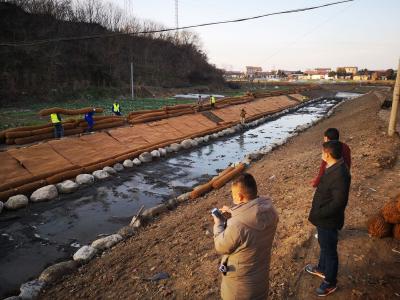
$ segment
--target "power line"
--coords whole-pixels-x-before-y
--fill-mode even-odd
[[[114,33],[104,34],[90,35],[75,37],[64,37],[51,39],[37,40],[32,41],[28,42],[12,43],[0,43],[0,46],[17,47],[30,46],[44,44],[54,42],[66,41],[85,40],[91,39],[112,37],[121,36],[128,36],[140,34],[149,34],[181,30],[202,27],[222,24],[235,23],[247,21],[262,18],[276,15],[296,13],[301,12],[313,10],[317,9],[341,4],[354,1],[355,0],[345,0],[341,1],[333,2],[321,5],[304,8],[296,9],[264,14],[256,16],[250,17],[231,20],[221,21],[212,22],[194,25],[185,26],[173,28],[169,28],[157,30],[144,31],[132,33]]]

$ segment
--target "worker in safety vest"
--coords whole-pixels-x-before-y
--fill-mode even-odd
[[[64,131],[61,119],[60,114],[56,113],[51,113],[53,114],[50,114],[51,121],[54,127],[54,137],[57,138],[62,138],[64,135]]]
[[[116,101],[113,103],[112,110],[112,111],[115,115],[120,116],[121,116],[121,112],[120,105],[118,101]]]
[[[210,100],[211,108],[215,108],[216,99],[215,98],[213,95],[210,95]]]

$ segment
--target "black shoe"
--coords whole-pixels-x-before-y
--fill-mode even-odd
[[[337,287],[336,284],[331,284],[325,281],[323,281],[319,288],[316,289],[317,296],[322,297],[324,297],[336,291]]]

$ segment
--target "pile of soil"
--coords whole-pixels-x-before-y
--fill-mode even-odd
[[[272,254],[270,280],[270,299],[312,299],[320,280],[303,272],[306,263],[315,262],[318,256],[318,243],[314,237],[315,229],[307,220],[314,190],[311,186],[311,181],[318,171],[323,131],[328,127],[338,127],[343,139],[352,149],[352,182],[349,203],[346,212],[345,226],[340,235],[339,247],[340,261],[338,291],[331,295],[329,299],[393,299],[400,294],[400,255],[391,249],[400,250],[400,242],[393,239],[372,239],[367,235],[366,220],[399,192],[398,178],[400,169],[399,163],[384,166],[380,163],[382,155],[395,154],[399,146],[399,137],[389,138],[386,134],[386,124],[376,116],[381,106],[375,95],[368,95],[344,104],[331,117],[296,137],[252,166],[248,171],[256,177],[259,187],[259,195],[271,195],[280,217]],[[129,240],[123,242],[60,282],[44,291],[41,299],[93,299],[97,298],[132,299],[159,299],[165,297],[181,299],[219,299],[220,275],[217,270],[219,258],[214,249],[210,211],[214,207],[231,206],[229,184],[201,198],[196,199],[161,217]],[[145,280],[160,272],[167,272],[171,278],[156,282]]]

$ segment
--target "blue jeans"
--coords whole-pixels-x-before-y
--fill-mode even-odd
[[[320,256],[318,265],[318,269],[325,274],[325,280],[331,284],[336,285],[337,281],[338,265],[339,264],[338,257],[337,249],[338,237],[338,229],[325,229],[317,226],[318,237],[318,241],[320,246]]]

